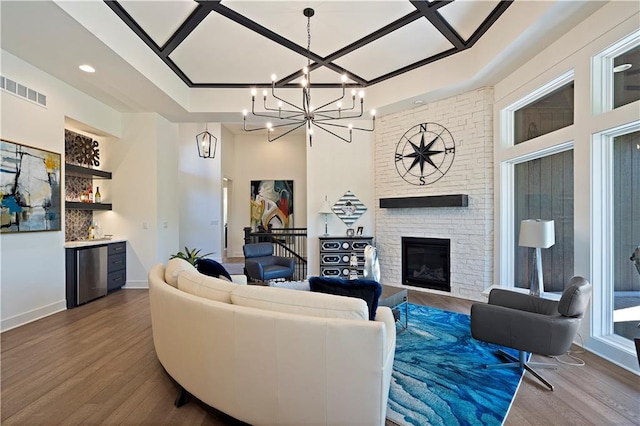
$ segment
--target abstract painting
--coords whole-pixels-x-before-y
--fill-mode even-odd
[[[0,143],[0,233],[8,233],[42,231],[61,231],[61,158],[60,154],[20,144],[2,139]]]
[[[269,227],[276,228],[293,228],[293,180],[258,180],[256,181],[251,181],[251,226],[252,230],[257,231],[262,228],[268,230]]]

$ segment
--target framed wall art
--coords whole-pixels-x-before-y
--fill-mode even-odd
[[[257,231],[261,228],[267,229],[271,226],[273,228],[293,228],[293,203],[294,199],[293,184],[293,180],[256,180],[251,182],[251,226],[252,230]]]
[[[61,154],[1,139],[0,144],[0,233],[15,233],[41,231],[61,231]]]

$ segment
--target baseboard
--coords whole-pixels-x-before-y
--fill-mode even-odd
[[[148,289],[148,281],[146,280],[127,280],[125,285],[121,288],[126,289]]]
[[[67,309],[66,304],[66,300],[62,300],[18,315],[1,320],[0,331],[4,332],[12,329],[35,321]]]

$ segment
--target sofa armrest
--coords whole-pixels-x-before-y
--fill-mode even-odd
[[[263,265],[259,262],[253,261],[255,260],[245,259],[245,267],[246,271],[249,276],[254,279],[263,279],[264,275]]]
[[[293,271],[295,268],[295,261],[293,258],[277,256],[274,256],[274,264],[292,269]]]
[[[376,311],[376,316],[374,321],[381,322],[385,324],[386,332],[386,350],[385,357],[387,358],[395,353],[396,341],[396,332],[395,319],[391,309],[383,306],[379,306]]]
[[[242,274],[232,274],[231,276],[232,282],[241,285],[246,285],[247,283],[247,279],[246,275]]]

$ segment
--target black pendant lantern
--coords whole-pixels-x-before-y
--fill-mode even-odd
[[[215,158],[215,154],[217,146],[217,138],[209,132],[207,127],[205,124],[205,131],[196,135],[196,139],[197,143],[199,156],[203,158]]]

